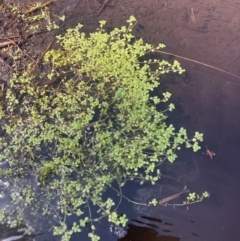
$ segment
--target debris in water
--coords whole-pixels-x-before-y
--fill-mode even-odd
[[[159,200],[158,203],[159,205],[166,204],[166,203],[179,197],[180,197],[180,195],[184,193],[189,192],[189,189],[188,191],[186,185],[183,190],[180,192],[176,194],[166,198]]]
[[[110,232],[114,234],[118,239],[124,238],[127,234],[127,231],[122,227],[115,225],[111,224],[110,227]]]
[[[216,155],[214,152],[209,150],[207,146],[206,147],[206,156],[208,156],[212,159],[214,155]]]

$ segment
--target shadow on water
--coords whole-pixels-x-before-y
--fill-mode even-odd
[[[159,235],[158,230],[157,232],[156,228],[140,226],[139,225],[129,224],[128,227],[128,234],[123,238],[118,240],[125,241],[147,241],[145,240],[152,241],[180,241],[180,238],[173,236],[169,234],[165,235]],[[141,222],[141,221],[134,220],[134,221],[143,224],[147,226],[152,226],[153,224]],[[172,232],[168,229],[164,229],[161,231],[168,233]],[[152,219],[152,223],[153,222],[156,220]],[[141,218],[145,218],[144,216]],[[152,218],[147,218],[150,219]]]
[[[174,228],[174,223],[167,222],[161,219],[145,216],[141,216],[137,219],[132,219],[128,225],[127,228],[127,235],[123,238],[117,239],[120,241],[179,241],[182,239],[181,238],[173,234],[172,233],[175,227]],[[189,236],[193,241],[195,240],[199,240],[200,236],[195,232],[191,231],[188,231]],[[192,221],[191,221],[188,222],[193,226],[193,230],[196,223]]]

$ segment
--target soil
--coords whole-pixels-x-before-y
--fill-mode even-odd
[[[203,203],[191,207],[188,211],[173,213],[172,209],[168,214],[172,217],[171,222],[177,224],[170,229],[171,234],[176,236],[185,241],[200,240],[216,240],[220,241],[231,240],[240,240],[240,234],[237,229],[240,218],[238,214],[240,194],[238,186],[240,179],[239,151],[240,139],[240,126],[239,122],[240,116],[239,106],[240,100],[240,77],[236,77],[193,62],[174,57],[174,55],[158,55],[169,60],[178,59],[186,70],[186,74],[169,79],[163,78],[161,83],[162,89],[169,91],[173,94],[172,101],[177,109],[169,115],[169,121],[178,127],[183,126],[191,133],[199,131],[204,134],[203,152],[206,145],[217,154],[212,160],[200,152],[193,155],[184,150],[180,154],[179,161],[184,158],[186,170],[181,169],[180,174],[186,176],[191,166],[197,173],[191,172],[192,177],[180,180],[181,185],[190,185],[191,189],[201,192],[207,190],[211,193],[211,198]],[[107,1],[93,0],[60,0],[53,3],[50,9],[54,13],[58,14],[65,13],[67,17],[64,28],[74,27],[79,23],[83,23],[85,32],[93,32],[98,26],[98,21],[103,19],[107,21],[107,26],[109,30],[117,26],[125,25],[130,15],[134,15],[138,20],[134,34],[149,43],[156,45],[160,42],[167,45],[165,51],[210,65],[240,76],[240,53],[239,49],[240,35],[240,3],[236,0],[184,0],[180,1],[160,0],[111,0]],[[28,38],[27,46],[34,46],[35,54],[32,58],[37,59],[52,40],[55,32],[48,35],[37,35]],[[0,53],[1,61],[5,62],[4,53]],[[162,211],[153,215],[161,218]],[[137,215],[129,211],[132,217]],[[11,2],[4,0],[5,5]],[[8,65],[12,68],[11,62],[7,62]],[[2,82],[8,80],[1,78]]]

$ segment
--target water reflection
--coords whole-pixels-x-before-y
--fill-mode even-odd
[[[12,181],[11,176],[7,178],[3,176],[0,180],[0,210],[5,212],[6,218],[6,225],[0,225],[0,241],[26,240],[49,240],[53,241],[54,240],[50,234],[49,230],[51,226],[52,218],[48,216],[42,216],[40,212],[35,208],[36,211],[33,213],[32,205],[28,205],[22,196],[23,195],[22,190],[29,184],[33,186],[36,191],[36,193],[40,193],[40,188],[37,181],[35,176],[29,175],[24,179],[20,179],[15,182]],[[9,164],[7,160],[3,160],[0,164],[0,170],[5,169],[9,167]],[[59,204],[58,200],[53,200],[51,206],[58,210]],[[40,210],[43,206],[42,199],[39,195],[37,205]],[[49,238],[46,239],[40,238],[43,234]],[[11,225],[12,228],[8,227]]]
[[[66,1],[62,1],[60,5],[61,11],[60,9],[60,14],[67,14],[72,12],[77,5],[79,1],[80,0],[68,0]]]
[[[138,219],[133,219],[131,220],[131,224],[128,225],[127,235],[123,238],[117,240],[126,241],[178,241],[183,240],[181,236],[182,235],[177,236],[173,234],[172,234],[174,229],[179,228],[173,223],[165,222],[164,220],[152,217],[144,216],[142,216]],[[199,240],[200,236],[195,232],[191,231],[187,231],[191,238],[192,236],[191,240]],[[195,222],[191,221],[189,221],[194,226],[191,228],[194,228]]]
[[[180,238],[169,234],[163,235],[165,234],[159,234],[162,225],[164,227],[165,223],[161,219],[153,218],[154,217],[141,216],[140,220],[132,220],[134,224],[129,224],[128,227],[128,231],[127,235],[123,238],[118,240],[125,241],[154,241],[180,241]],[[163,228],[162,227],[161,233],[165,233],[163,232],[169,233],[172,231],[171,230]],[[136,223],[138,224],[136,226],[135,222]]]
[[[40,234],[30,235],[25,235],[26,227],[23,225],[18,226],[20,227],[14,228],[10,228],[4,225],[0,225],[0,230],[1,236],[0,234],[1,239],[0,240],[3,241],[12,241],[16,240],[27,241],[32,241],[34,237],[35,237]]]

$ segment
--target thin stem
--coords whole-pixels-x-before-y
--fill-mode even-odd
[[[240,76],[236,75],[222,69],[215,67],[211,65],[206,64],[202,62],[198,61],[188,58],[178,55],[167,52],[154,49],[154,53],[155,52],[167,55],[171,55],[175,57],[183,59],[197,64],[202,65],[206,67],[211,68],[213,69],[221,72],[232,76],[237,78],[240,79]],[[148,51],[151,52],[153,51]]]
[[[139,203],[131,200],[117,190],[111,186],[109,187],[111,188],[117,192],[117,193],[130,202],[136,204],[137,205],[148,206],[148,204],[144,203]]]
[[[46,204],[50,206],[56,215],[59,221],[59,223],[61,223],[61,219],[58,214],[58,213],[55,208],[51,205],[51,203],[47,201],[44,197],[41,197],[41,198]]]
[[[118,204],[114,210],[115,212],[117,210],[119,206],[122,201],[122,191],[120,185],[118,185],[119,187],[120,193],[121,193],[119,202],[118,203]]]
[[[29,10],[25,12],[25,14],[29,14],[41,8],[43,8],[47,6],[53,2],[55,1],[53,0],[51,0],[41,5],[38,5],[29,9]]]
[[[186,201],[186,203],[178,204],[166,204],[168,203],[163,204],[159,204],[157,205],[166,206],[175,206],[173,207],[178,206],[186,206],[201,202],[203,199],[202,197],[201,199],[191,202],[187,203]]]
[[[91,225],[92,227],[92,217],[91,210],[88,199],[87,201],[87,204],[89,212],[90,219]]]

